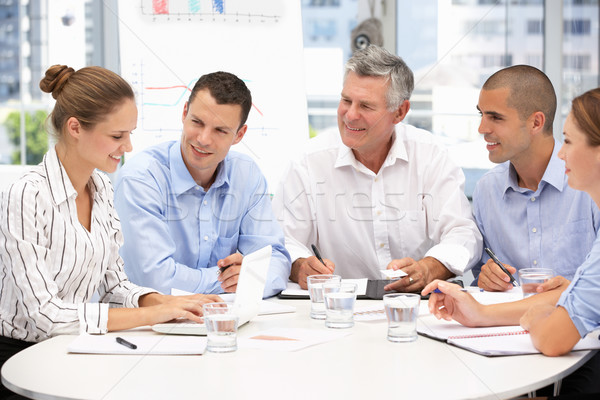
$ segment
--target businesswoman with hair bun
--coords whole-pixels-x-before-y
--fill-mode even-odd
[[[115,73],[100,67],[88,67],[77,70],[61,65],[54,65],[48,69],[40,84],[41,90],[52,95],[57,102],[49,118],[57,144],[47,152],[42,162],[6,189],[1,196],[0,223],[0,363],[32,344],[59,334],[83,332],[95,334],[164,322],[181,316],[199,322],[203,303],[220,300],[217,296],[201,295],[174,297],[161,294],[152,289],[137,286],[128,281],[118,251],[123,241],[118,217],[113,207],[113,189],[108,177],[99,171],[114,172],[125,152],[131,151],[130,134],[136,128],[137,114],[133,91],[129,84]],[[94,293],[99,293],[99,303],[89,303]],[[1,396],[11,393],[3,386]],[[139,243],[146,247],[152,243]]]

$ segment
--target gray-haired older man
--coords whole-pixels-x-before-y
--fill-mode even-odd
[[[469,203],[463,192],[464,174],[449,158],[446,149],[436,141],[431,133],[402,123],[410,108],[409,100],[414,84],[413,74],[402,59],[374,45],[358,52],[348,61],[338,111],[339,134],[323,134],[310,141],[308,150],[286,171],[273,200],[274,209],[286,236],[286,246],[292,257],[291,279],[306,288],[306,276],[334,272],[345,278],[381,278],[380,269],[401,269],[409,275],[385,287],[393,290],[417,292],[434,279],[444,279],[463,274],[481,257],[482,238],[473,219]],[[316,244],[325,258],[323,265],[309,250],[311,244]]]

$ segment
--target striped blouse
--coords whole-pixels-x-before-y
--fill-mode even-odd
[[[0,218],[0,335],[31,342],[38,342],[59,334],[83,332],[106,333],[109,306],[137,307],[139,296],[156,291],[136,286],[128,280],[123,270],[123,262],[118,253],[119,248],[123,241],[118,217],[113,207],[113,189],[108,177],[95,170],[88,183],[93,200],[90,232],[78,220],[75,200],[77,194],[53,148],[44,157],[43,161],[2,193]],[[101,303],[88,303],[97,290]]]

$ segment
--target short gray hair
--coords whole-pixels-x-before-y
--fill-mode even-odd
[[[364,49],[356,51],[352,57],[346,62],[344,80],[350,71],[355,73],[360,76],[373,77],[386,77],[390,82],[386,95],[386,102],[389,110],[396,110],[405,100],[409,100],[414,88],[414,78],[413,73],[403,60],[402,58],[393,54],[381,47],[374,45],[370,45]]]

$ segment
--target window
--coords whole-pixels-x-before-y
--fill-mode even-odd
[[[551,0],[422,0],[396,0],[396,53],[402,56],[415,74],[416,87],[411,100],[411,110],[405,122],[430,130],[443,138],[454,158],[463,168],[467,177],[467,194],[471,190],[481,173],[492,166],[478,131],[480,118],[475,108],[481,86],[492,73],[505,66],[525,63],[544,70],[544,46],[553,46],[563,53],[563,74],[562,97],[559,109],[564,113],[556,116],[557,121],[564,121],[571,99],[589,89],[598,86],[599,13],[597,0],[563,0],[564,42],[544,44],[544,7],[556,9],[558,3]],[[351,54],[348,48],[350,30],[360,22],[356,18],[357,13],[356,0],[341,0],[336,16],[338,34],[330,43],[305,41],[305,47],[318,46],[333,46],[343,51],[343,63]],[[336,129],[336,109],[338,96],[334,93],[325,100],[309,102],[309,119],[314,130]],[[315,16],[306,7],[305,24]]]
[[[493,54],[489,55],[483,55],[481,67],[486,68],[491,68],[493,67],[499,69],[508,66],[512,65],[512,55],[508,54]]]
[[[528,20],[527,23],[527,34],[532,35],[536,35],[543,34],[544,32],[543,21],[541,20]]]
[[[584,20],[579,19],[575,20],[564,20],[564,31],[565,35],[590,35],[591,31],[591,20]]]
[[[308,6],[313,7],[339,7],[340,5],[340,0],[310,0],[308,4]]]
[[[563,67],[567,70],[585,71],[589,71],[591,67],[591,58],[589,54],[565,54],[563,57]]]

